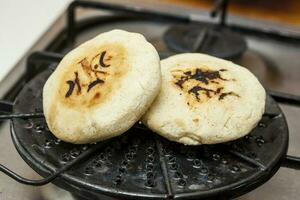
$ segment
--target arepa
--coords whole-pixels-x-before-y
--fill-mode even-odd
[[[46,121],[51,132],[58,138],[64,141],[78,144],[91,143],[103,140],[122,134],[132,126],[144,113],[150,105],[159,91],[161,82],[160,63],[158,54],[154,47],[149,43],[145,39],[141,34],[128,32],[120,30],[114,30],[102,34],[84,43],[67,54],[62,60],[47,81],[43,89],[43,108]]]
[[[162,87],[158,96],[148,111],[143,117],[142,122],[155,132],[173,141],[189,145],[212,144],[220,143],[230,141],[244,136],[250,132],[257,124],[261,118],[264,112],[266,95],[264,89],[255,76],[245,68],[237,65],[231,62],[206,55],[197,53],[188,53],[173,56],[161,61],[162,79]]]

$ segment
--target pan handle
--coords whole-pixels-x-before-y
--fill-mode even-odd
[[[64,172],[66,171],[84,159],[88,158],[89,156],[101,147],[103,146],[101,142],[101,146],[100,144],[95,144],[86,150],[76,158],[66,164],[62,167],[56,171],[51,175],[43,179],[37,180],[31,180],[23,177],[17,174],[11,170],[4,166],[0,164],[0,171],[4,173],[18,182],[23,184],[37,186],[41,186],[49,183],[55,179]]]
[[[44,179],[38,180],[32,180],[22,177],[6,167],[4,165],[0,164],[0,171],[4,173],[15,180],[19,182],[24,184],[31,185],[39,186],[44,185],[50,182],[56,178],[57,176],[63,172],[62,169],[53,174],[48,177]],[[30,115],[34,115],[36,113],[32,114],[28,115],[29,114],[12,114],[13,108],[13,103],[11,102],[1,100],[0,103],[0,120],[10,119],[15,118],[30,118]]]
[[[13,179],[20,183],[28,185],[37,186],[41,186],[47,184],[53,180],[63,172],[66,170],[60,171],[63,169],[58,170],[58,171],[51,175],[46,178],[39,180],[31,180],[23,177],[17,174],[11,170],[1,164],[0,165],[0,171],[2,172]]]
[[[300,105],[300,96],[296,95],[289,94],[275,91],[269,90],[268,89],[268,94],[272,96],[277,102],[281,103],[295,106],[299,107]],[[285,167],[295,169],[300,169],[300,157],[286,155],[282,163],[282,166]]]
[[[300,96],[291,94],[284,93],[276,91],[271,90],[267,90],[268,94],[272,96],[276,101],[277,102],[290,105],[294,106],[298,106],[299,108],[300,104]]]
[[[87,158],[93,153],[101,147],[102,147],[105,142],[102,142],[98,144],[91,145],[77,157],[71,161],[67,163],[62,167],[47,177],[43,179],[37,180],[33,180],[25,178],[21,176],[4,166],[4,165],[0,164],[0,171],[18,182],[23,184],[37,186],[41,186],[49,183],[55,179],[63,173],[69,169],[82,160]],[[12,113],[13,103],[5,101],[0,100],[0,120],[4,120],[8,119],[19,118],[25,119],[32,118],[44,117],[43,113],[26,113],[14,114]]]
[[[283,167],[294,169],[300,170],[300,157],[293,156],[287,155],[286,156],[283,161],[282,164]]]
[[[18,182],[23,184],[35,186],[41,186],[49,183],[55,179],[63,173],[72,167],[76,164],[81,162],[84,159],[86,159],[90,157],[90,155],[94,153],[103,146],[106,142],[100,142],[102,143],[92,144],[94,145],[89,145],[87,149],[83,151],[80,155],[71,161],[67,163],[62,167],[47,177],[43,179],[37,180],[31,180],[23,177],[14,172],[1,164],[0,165],[0,171],[4,173]]]

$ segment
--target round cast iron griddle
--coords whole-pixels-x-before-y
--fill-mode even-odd
[[[228,198],[239,196],[253,189],[268,180],[279,168],[281,159],[285,156],[288,144],[288,131],[285,119],[281,111],[272,98],[268,97],[267,101],[266,112],[258,126],[246,137],[229,143],[214,145],[205,145],[193,147],[170,142],[152,132],[139,123],[123,135],[107,141],[99,151],[61,175],[54,183],[63,188],[75,194],[81,194],[88,198],[94,198],[104,194],[121,199],[136,198],[162,199],[171,198],[177,199]],[[44,177],[51,174],[76,157],[92,145],[75,145],[62,142],[55,138],[48,130],[44,118],[41,119],[13,119],[11,127],[13,140],[18,151],[24,160],[35,170]],[[14,113],[42,112],[42,88],[46,80],[52,71],[47,70],[39,74],[24,87],[15,100]],[[93,145],[102,145],[98,143]]]
[[[245,39],[239,34],[231,31],[227,28],[217,26],[215,25],[202,23],[195,25],[196,24],[186,25],[174,25],[169,28],[164,35],[164,39],[168,47],[172,50],[178,53],[199,52],[204,53],[221,58],[228,59],[236,58],[242,55],[247,49],[247,45]],[[203,37],[203,42],[200,47],[199,44],[196,47],[195,44],[199,38],[197,37]],[[203,31],[207,32],[205,36],[203,36]]]

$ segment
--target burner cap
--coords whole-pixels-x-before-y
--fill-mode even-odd
[[[164,39],[168,47],[172,50],[178,53],[197,52],[205,53],[214,56],[227,59],[236,58],[242,55],[243,52],[247,49],[247,45],[245,39],[240,35],[229,30],[225,28],[207,24],[199,24],[195,25],[176,25],[169,28],[164,35]]]

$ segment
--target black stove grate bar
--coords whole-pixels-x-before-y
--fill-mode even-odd
[[[58,53],[51,52],[45,51],[35,51],[37,52],[33,52],[27,59],[27,64],[26,62],[27,69],[30,69],[32,65],[32,64],[34,65],[36,61],[50,62],[48,63],[59,62],[63,57],[63,55]]]
[[[137,16],[146,17],[151,17],[151,19],[166,20],[170,21],[183,22],[188,22],[192,20],[187,16],[181,16],[173,14],[160,12],[152,10],[150,10],[140,7],[135,6],[135,7],[131,6],[112,4],[102,2],[90,1],[80,0],[76,0],[78,1],[74,1],[69,5],[68,9],[67,22],[67,36],[68,44],[72,44],[75,42],[76,32],[75,22],[76,18],[76,11],[75,13],[76,8],[80,7],[85,8],[91,8],[107,10],[121,12],[125,12],[130,14],[131,15],[133,14]]]
[[[227,16],[227,12],[229,0],[217,0],[213,9],[210,14],[211,14],[212,17],[216,17],[216,14],[217,16],[220,12],[220,16],[221,14],[219,25],[221,26],[225,26]]]
[[[90,8],[99,9],[118,12],[125,13],[129,15],[140,16],[140,17],[151,18],[152,20],[171,21],[169,22],[185,23],[192,22],[196,24],[204,22],[193,18],[189,15],[179,15],[151,10],[141,7],[125,5],[112,4],[104,2],[93,1],[85,0],[74,0],[69,6],[67,12],[67,19],[66,42],[71,46],[74,44],[77,33],[76,20],[76,8]],[[279,32],[267,29],[265,27],[253,28],[248,27],[244,26],[232,25],[226,25],[228,27],[239,31],[251,33],[266,34],[270,37],[286,40],[294,42],[299,42],[300,37],[294,35],[289,32]],[[215,7],[212,11],[212,16],[215,13],[220,13],[221,16],[219,22],[218,22],[220,26],[225,26],[226,19],[227,15],[228,0],[220,0],[215,3]],[[220,6],[218,6],[218,2],[219,2]]]
[[[62,61],[63,56],[62,54],[44,51],[36,51],[38,52],[33,52],[27,59],[26,65],[26,69],[25,80],[28,81],[38,73],[36,72],[40,72],[39,67],[40,69],[40,63],[44,63],[48,64],[47,66],[52,63],[56,63],[60,62],[61,59]]]
[[[7,113],[11,113],[13,110],[13,103],[6,101],[1,100],[0,103],[0,112]]]

